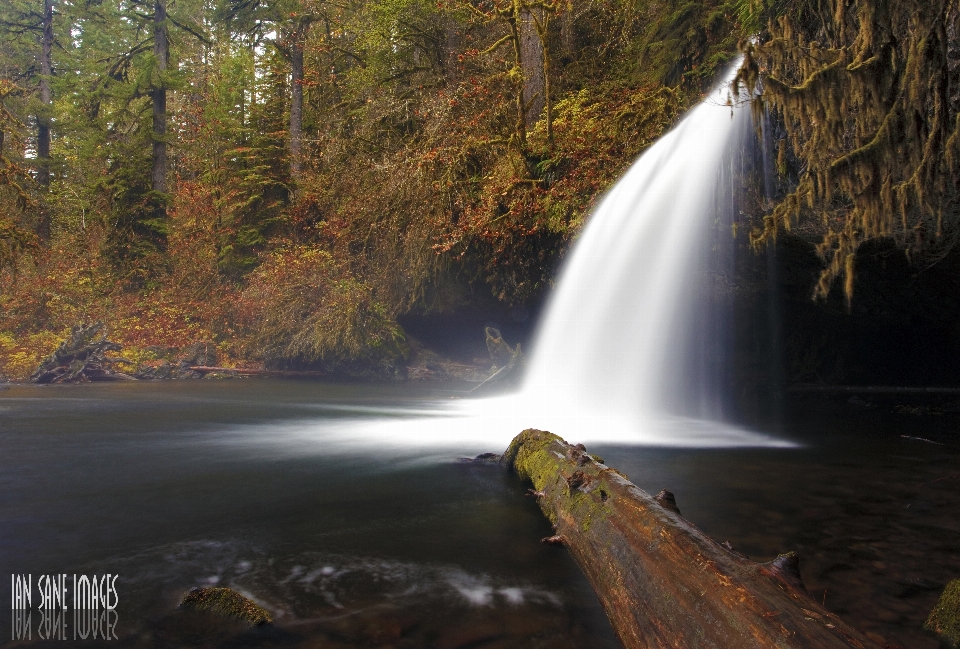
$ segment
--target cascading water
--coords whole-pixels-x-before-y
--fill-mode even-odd
[[[540,427],[574,439],[677,445],[733,445],[777,443],[765,437],[721,423],[723,402],[718,355],[724,346],[725,315],[714,310],[705,287],[723,269],[727,247],[716,232],[730,231],[728,184],[733,175],[725,173],[735,160],[734,153],[750,124],[749,103],[731,95],[732,74],[698,106],[640,157],[600,202],[570,254],[540,328],[520,395],[507,399],[496,399],[485,405],[485,428],[501,427],[511,420],[524,427]]]

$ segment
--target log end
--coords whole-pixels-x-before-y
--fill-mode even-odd
[[[528,452],[533,452],[549,444],[554,441],[559,441],[564,444],[567,444],[562,438],[552,433],[531,428],[523,431],[512,440],[508,448],[502,455],[500,461],[501,466],[508,470],[514,470],[517,459],[521,451]]]

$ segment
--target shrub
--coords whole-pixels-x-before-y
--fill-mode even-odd
[[[327,252],[316,248],[297,246],[273,252],[251,275],[240,306],[241,318],[250,330],[249,351],[263,360],[267,366],[283,368],[311,368],[356,378],[400,379],[405,373],[405,361],[409,351],[404,332],[380,302],[376,301],[370,287],[355,278]]]

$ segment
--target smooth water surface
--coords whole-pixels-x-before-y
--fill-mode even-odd
[[[259,381],[187,381],[46,387],[15,386],[0,393],[0,574],[119,574],[118,637],[131,644],[215,644],[238,633],[233,624],[191,627],[191,618],[174,612],[181,595],[193,586],[228,585],[248,594],[274,613],[277,629],[247,638],[258,645],[341,642],[343,646],[459,647],[496,640],[502,646],[617,647],[617,642],[589,586],[564,551],[538,543],[552,531],[520,484],[496,467],[459,464],[458,456],[479,450],[458,442],[456,428],[448,429],[448,446],[380,446],[364,437],[366,429],[418,422],[432,424],[423,411],[447,395],[393,387]],[[360,443],[344,440],[354,429]],[[0,640],[12,638],[6,622]]]

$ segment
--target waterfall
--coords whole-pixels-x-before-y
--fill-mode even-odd
[[[447,457],[438,449],[454,447],[461,453],[500,450],[517,434],[528,427],[549,430],[573,442],[699,447],[790,446],[794,444],[728,423],[724,419],[726,352],[731,347],[730,300],[717,299],[718,290],[731,275],[734,247],[731,228],[744,161],[743,146],[752,132],[749,105],[729,95],[733,72],[674,128],[649,148],[600,201],[568,256],[538,330],[522,386],[517,393],[497,397],[463,398],[453,396],[414,408],[347,407],[354,416],[324,421],[321,437],[313,424],[291,423],[272,432],[270,440],[287,439],[297,448],[322,439],[324,453],[362,449],[365,454],[409,453],[411,446],[419,449],[415,462]]]
[[[623,442],[677,445],[735,445],[772,443],[763,436],[723,423],[722,359],[730,317],[710,297],[710,282],[732,264],[731,189],[737,150],[751,126],[749,102],[730,95],[737,64],[727,78],[675,127],[644,152],[598,204],[569,255],[541,322],[520,394],[508,399],[496,399],[484,409],[487,427],[514,421],[521,426],[543,428],[575,440],[594,439]]]

